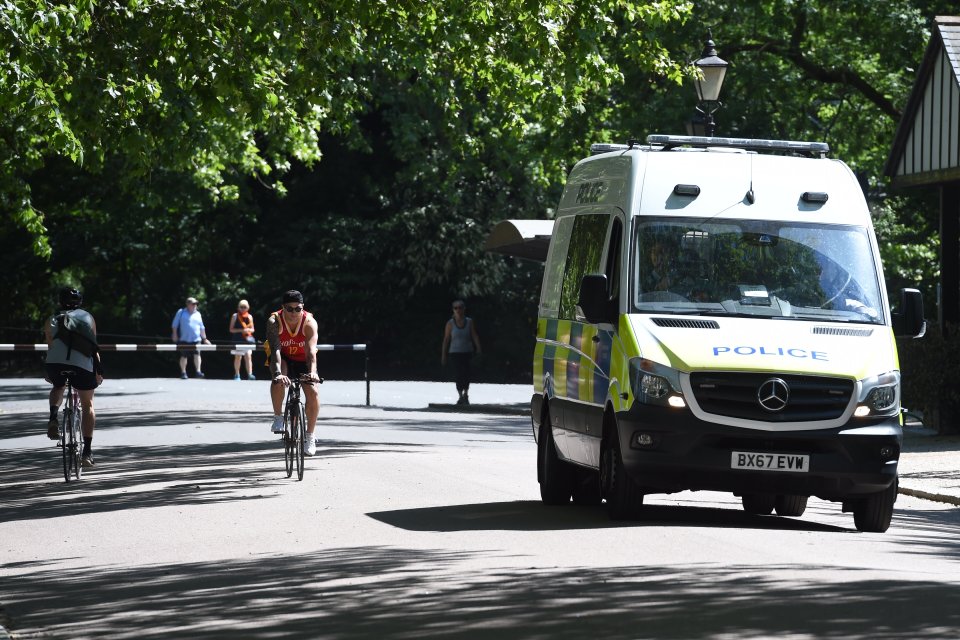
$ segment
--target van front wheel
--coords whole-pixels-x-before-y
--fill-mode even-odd
[[[602,497],[606,500],[608,516],[613,520],[636,519],[640,514],[644,497],[642,490],[627,474],[623,463],[616,426],[612,424],[603,440],[600,465],[600,480]]]
[[[883,533],[887,530],[891,521],[895,503],[898,493],[898,482],[896,478],[888,489],[878,493],[872,494],[858,502],[853,509],[855,525],[858,531]]]
[[[552,435],[552,430],[550,426],[549,414],[545,410],[540,427],[538,441],[538,477],[542,502],[549,505],[561,505],[569,503],[572,495],[575,476],[573,468],[568,464],[559,458]]]

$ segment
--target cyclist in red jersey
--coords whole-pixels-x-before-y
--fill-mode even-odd
[[[282,407],[285,389],[289,385],[292,377],[306,376],[315,383],[319,382],[316,357],[318,327],[313,315],[304,309],[302,294],[295,289],[283,293],[281,309],[271,314],[267,322],[267,339],[270,345],[271,397],[274,413],[271,429],[273,433],[283,433]],[[312,456],[316,450],[314,433],[319,410],[319,393],[316,384],[302,386],[306,404],[307,430],[303,453]]]

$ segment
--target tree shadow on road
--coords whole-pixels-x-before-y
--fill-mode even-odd
[[[467,418],[440,420],[432,418],[428,421],[411,417],[387,416],[364,416],[360,417],[333,415],[321,411],[317,423],[321,433],[324,425],[341,426],[361,429],[380,428],[411,432],[472,434],[481,435],[485,438],[520,439],[531,441],[529,419],[506,416],[473,415]],[[263,411],[228,411],[216,409],[186,410],[174,408],[168,411],[131,411],[97,410],[96,430],[100,432],[131,428],[152,428],[189,425],[234,424],[246,426],[257,420],[263,422]],[[45,437],[47,416],[41,412],[29,414],[13,414],[0,417],[0,441],[34,435]],[[262,427],[267,430],[267,422]]]
[[[199,505],[230,501],[254,500],[275,497],[277,484],[296,481],[285,477],[282,444],[277,439],[263,442],[111,447],[96,450],[96,468],[86,472],[80,481],[64,482],[59,449],[53,445],[41,450],[0,451],[0,522],[55,518],[64,516],[176,505]],[[311,460],[359,455],[385,450],[382,444],[350,441],[318,440],[317,456],[307,459],[307,475],[315,464]]]
[[[265,467],[268,460],[282,464],[282,455],[272,443],[228,444],[181,446],[121,447],[105,448],[96,452],[97,467],[86,472],[80,481],[64,482],[59,450],[54,446],[41,450],[0,451],[0,521],[44,519],[70,515],[107,512],[132,508],[146,508],[176,504],[203,504],[251,497],[238,494],[237,490],[266,479],[257,470],[248,478],[241,478],[241,469]]]
[[[50,389],[49,385],[45,388],[39,384],[35,385],[27,385],[19,384],[17,385],[0,385],[0,402],[4,403],[16,401],[31,402],[36,402],[41,403],[48,399]],[[44,405],[40,404],[41,410]]]
[[[840,580],[824,581],[822,567],[686,564],[563,569],[517,568],[505,557],[500,569],[476,569],[480,557],[497,567],[497,556],[486,552],[457,552],[368,546],[334,549],[303,555],[265,555],[249,559],[145,566],[136,568],[90,567],[67,570],[30,567],[0,588],[11,632],[26,635],[45,632],[55,637],[154,638],[322,638],[334,640],[441,638],[674,638],[810,637],[825,638],[953,638],[960,621],[949,586],[936,581],[875,579],[868,570],[848,569]],[[642,555],[641,549],[625,549],[625,559]],[[52,615],[69,602],[69,616]]]
[[[51,386],[41,378],[37,385],[0,385],[0,402],[13,402],[36,403],[39,414],[44,414],[44,402],[48,400]],[[95,394],[98,398],[110,397],[141,396],[150,395],[163,392],[161,390],[155,391],[124,391],[100,387]]]
[[[53,441],[45,439],[45,425],[37,426],[37,415],[13,414],[0,419],[0,440],[34,435],[39,448],[0,450],[0,521],[35,520],[64,516],[173,505],[193,505],[266,498],[276,495],[275,484],[288,481],[283,470],[283,449],[277,437],[251,442],[148,444],[96,447],[97,466],[77,482],[64,483],[60,452]],[[418,450],[427,445],[392,439],[389,443],[364,441],[360,427],[388,428],[403,431],[425,430],[505,436],[514,435],[515,424],[498,431],[498,421],[491,419],[466,424],[455,420],[423,424],[412,418],[357,418],[321,416],[318,435],[326,425],[344,427],[361,437],[347,440],[318,439],[317,459],[327,459],[387,451]],[[190,426],[228,428],[250,426],[250,411],[192,410],[174,409],[161,411],[99,411],[96,432]],[[308,459],[307,474],[312,463]]]
[[[960,524],[960,510],[897,512],[893,526],[909,533],[894,539],[845,528],[801,519],[753,516],[736,509],[705,507],[684,500],[680,506],[652,504],[637,523],[612,524],[600,507],[553,508],[531,501],[452,505],[374,512],[369,517],[402,530],[435,533],[437,539],[457,532],[498,530],[518,533],[623,527],[623,566],[608,568],[518,568],[517,559],[490,552],[420,550],[395,547],[362,546],[201,562],[64,568],[62,558],[3,565],[6,575],[0,586],[0,622],[16,635],[48,634],[53,637],[156,638],[329,638],[333,640],[441,638],[654,638],[802,636],[824,638],[953,638],[960,627],[960,612],[955,605],[956,584],[945,580],[877,579],[872,571],[799,565],[696,565],[683,562],[645,564],[645,545],[659,542],[649,534],[659,525],[705,528],[777,529],[798,538],[809,532],[837,533],[836,540],[907,546],[911,552],[957,561],[960,554],[954,533]],[[110,447],[98,452],[98,468],[78,483],[63,483],[56,447],[0,452],[0,521],[38,521],[35,526],[56,526],[55,517],[175,505],[214,505],[228,501],[272,499],[286,482],[279,441]],[[117,413],[117,428],[135,428],[140,422],[172,424],[249,421],[249,414],[197,411],[157,414]],[[357,440],[320,440],[319,457],[344,457],[419,447],[399,442],[379,443]],[[427,426],[408,418],[382,425],[395,428],[447,430],[496,428],[496,418],[477,428],[454,421]],[[62,550],[84,557],[78,540]],[[824,580],[826,570],[843,573],[841,579]],[[56,615],[69,602],[70,616]],[[502,435],[509,436],[517,426],[510,423]]]
[[[96,428],[98,432],[129,428],[151,428],[186,425],[202,426],[217,423],[226,423],[249,424],[251,420],[251,412],[212,410],[175,410],[159,412],[127,411],[109,411],[97,410]],[[0,419],[0,440],[36,435],[45,436],[48,416],[44,413],[39,412],[34,414],[11,414]]]

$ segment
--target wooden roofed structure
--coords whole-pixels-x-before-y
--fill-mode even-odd
[[[918,74],[896,133],[891,151],[884,170],[895,188],[924,186],[940,188],[941,289],[939,299],[939,319],[941,326],[947,323],[960,323],[960,16],[937,16],[933,21],[931,37],[919,69]]]

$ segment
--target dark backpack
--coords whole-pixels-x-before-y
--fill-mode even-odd
[[[98,344],[92,326],[89,321],[90,315],[83,310],[64,311],[55,316],[55,331],[53,337],[63,342],[67,347],[67,359],[74,349],[88,358],[98,351]],[[76,311],[82,311],[82,313],[76,313]]]

